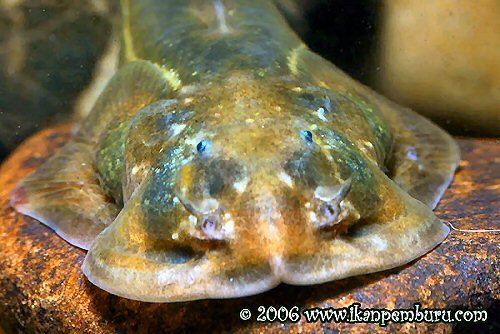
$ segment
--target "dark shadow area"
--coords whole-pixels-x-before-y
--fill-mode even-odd
[[[0,143],[0,162],[4,160],[7,156],[9,152],[9,151],[5,146]],[[0,116],[1,118],[1,114]]]
[[[329,1],[321,1],[317,6],[313,6],[305,16],[308,28],[302,36],[309,47],[329,60],[355,78],[363,82],[368,83],[374,60],[374,54],[377,41],[377,32],[379,23],[380,9],[380,2],[372,0],[351,1],[347,0],[333,0]]]
[[[106,51],[109,37],[112,31],[112,16],[101,13],[93,8],[88,0],[79,2],[63,1],[52,2],[46,1],[20,1],[12,4],[0,3],[0,161],[8,155],[15,147],[32,134],[50,125],[70,119],[73,115],[75,104],[81,93],[91,82],[94,70],[100,58]],[[116,0],[106,0],[111,3]]]
[[[481,333],[487,334],[500,333],[500,323],[498,315],[500,314],[500,300],[496,300],[490,307],[486,309],[488,316],[488,320],[485,322],[461,322],[456,324],[453,329],[453,333],[458,334]]]

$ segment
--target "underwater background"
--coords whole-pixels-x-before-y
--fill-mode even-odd
[[[365,0],[359,1],[337,0],[276,0],[295,30],[305,41],[309,47],[334,63],[353,77],[400,103],[406,105],[431,118],[453,134],[472,136],[498,136],[500,132],[500,46],[500,2],[493,0],[482,0],[480,6],[467,1],[385,1]],[[116,69],[119,50],[119,4],[117,0],[31,0],[1,0],[0,5],[0,159],[5,158],[11,150],[29,135],[54,123],[80,118],[88,112],[99,92]]]

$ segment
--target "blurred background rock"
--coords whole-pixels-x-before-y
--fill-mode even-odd
[[[375,87],[387,96],[400,103],[411,107],[434,120],[454,133],[462,133],[479,136],[483,135],[496,136],[500,135],[500,0],[441,0],[437,1],[407,0],[385,0],[381,16],[379,59],[380,72],[374,79]]]
[[[324,56],[351,75],[400,103],[406,105],[431,118],[454,134],[482,136],[498,136],[500,132],[500,16],[500,2],[496,0],[453,0],[431,1],[405,0],[276,0],[296,30],[311,48]],[[50,124],[85,114],[91,106],[101,88],[114,72],[119,47],[117,31],[119,26],[118,0],[0,0],[0,159],[31,133]]]
[[[409,107],[432,119],[453,134],[475,136],[500,136],[500,0],[436,0],[363,0],[359,1],[339,0],[281,0],[284,4],[303,16],[302,20],[291,20],[299,27],[299,31],[310,47],[330,60],[352,76],[399,103]]]

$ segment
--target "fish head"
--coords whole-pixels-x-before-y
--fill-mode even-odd
[[[285,248],[301,248],[304,240],[314,244],[317,234],[334,235],[345,231],[360,218],[361,204],[359,198],[366,198],[366,187],[360,180],[369,176],[362,168],[369,169],[350,143],[334,131],[320,128],[311,121],[309,111],[289,85],[266,87],[245,86],[240,82],[236,92],[229,87],[219,88],[226,94],[217,96],[217,103],[211,104],[209,99],[204,99],[203,127],[182,140],[190,147],[190,157],[178,170],[175,194],[195,224],[189,228],[191,235],[199,239],[230,240],[247,244],[244,249],[253,249],[247,245],[259,245],[259,254],[271,254],[288,252]],[[324,99],[324,95],[318,94],[318,99]],[[200,107],[194,102],[194,108]]]

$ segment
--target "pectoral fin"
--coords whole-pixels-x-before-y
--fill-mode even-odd
[[[398,110],[400,118],[392,122],[395,133],[395,142],[390,169],[390,177],[412,196],[426,204],[431,208],[435,207],[451,182],[460,159],[459,154],[459,149],[455,141],[444,131],[430,121],[408,109],[399,106]]]
[[[13,192],[11,198],[12,206],[22,213],[37,219],[53,229],[68,242],[84,249],[88,249],[95,238],[105,227],[113,221],[120,209],[115,203],[119,198],[112,199],[106,195],[100,182],[104,178],[98,174],[96,167],[96,157],[99,139],[112,121],[122,121],[138,112],[142,107],[168,95],[171,91],[167,77],[161,68],[147,61],[137,61],[124,66],[111,80],[100,97],[88,118],[69,143],[58,153],[47,161],[36,171],[22,181]],[[123,152],[118,152],[112,157],[118,160]]]
[[[94,239],[115,217],[118,213],[119,209],[112,200],[103,193],[92,164],[94,153],[90,144],[73,141],[65,146],[62,151],[43,164],[36,172],[23,180],[14,190],[11,195],[11,204],[18,211],[24,214],[35,218],[51,228],[64,239],[74,245],[87,250]]]
[[[100,96],[93,109],[82,125],[80,131],[80,135],[97,140],[102,132],[112,123],[116,123],[133,116],[142,108],[158,100],[168,98],[174,90],[169,80],[168,72],[164,70],[159,66],[148,61],[138,60],[129,63],[119,70],[111,80]]]

